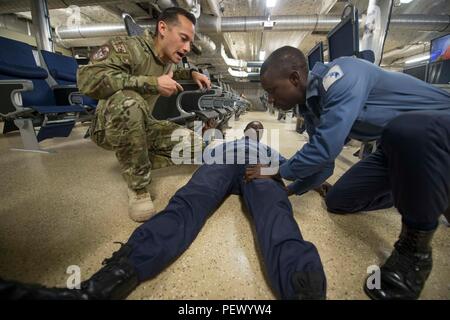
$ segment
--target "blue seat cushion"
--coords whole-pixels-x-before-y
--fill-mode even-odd
[[[31,108],[42,114],[57,113],[81,112],[85,111],[82,106],[74,105],[66,105],[64,106],[30,106],[30,109]]]
[[[46,79],[48,75],[46,70],[42,68],[38,67],[30,67],[12,64],[6,63],[0,61],[0,74],[22,79]]]
[[[50,69],[50,72],[53,77],[58,80],[63,80],[71,82],[76,83],[76,74],[70,73],[55,69]]]

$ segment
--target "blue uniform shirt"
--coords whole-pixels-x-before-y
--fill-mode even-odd
[[[326,65],[317,62],[308,77],[308,84],[306,94],[306,106],[299,106],[299,113],[304,117],[307,131],[310,138],[308,143],[280,167],[280,173],[283,178],[296,181],[288,187],[298,194],[305,192],[312,188],[316,187],[332,175],[334,168],[334,161],[341,151],[348,136],[362,140],[372,140],[378,138],[383,127],[394,118],[405,112],[416,111],[439,110],[450,115],[450,94],[445,91],[403,73],[386,71],[375,65],[360,59],[349,57],[341,57]]]

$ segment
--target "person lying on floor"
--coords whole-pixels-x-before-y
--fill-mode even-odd
[[[271,287],[278,298],[285,299],[326,299],[326,278],[318,251],[313,244],[303,239],[298,225],[293,216],[293,211],[283,182],[272,179],[260,179],[249,182],[244,181],[246,164],[213,164],[201,165],[187,184],[178,190],[170,200],[166,208],[137,228],[126,243],[108,259],[103,262],[103,267],[90,278],[81,283],[81,289],[48,288],[5,281],[0,284],[0,296],[12,299],[124,299],[141,283],[156,276],[187,249],[194,240],[208,218],[230,193],[242,196],[255,227],[258,243]],[[286,161],[273,150],[259,142],[263,132],[263,125],[258,122],[250,122],[245,129],[245,138],[215,147],[211,152],[213,156],[221,150],[237,150],[244,147],[245,163],[252,163],[252,154],[261,159],[264,152],[256,152],[262,149],[270,151],[269,162]],[[235,153],[237,161],[239,152]]]

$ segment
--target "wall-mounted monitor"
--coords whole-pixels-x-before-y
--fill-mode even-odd
[[[434,38],[431,42],[430,49],[430,58],[429,63],[434,62],[441,61],[450,60],[450,34],[448,34],[435,39]]]
[[[337,58],[344,56],[350,56],[357,55],[359,51],[359,41],[358,18],[358,12],[355,8],[355,10],[345,18],[336,26],[328,33],[327,37],[328,41],[329,61],[332,61]]]
[[[308,62],[309,70],[312,70],[316,62],[324,62],[324,56],[323,43],[322,41],[318,43],[310,50],[310,51],[307,56]]]

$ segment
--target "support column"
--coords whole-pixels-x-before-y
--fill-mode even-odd
[[[375,64],[379,65],[381,61],[385,40],[389,26],[390,17],[392,12],[393,0],[369,0],[366,19],[364,27],[364,31],[362,39],[360,42],[360,51],[365,50],[372,50],[375,55]]]
[[[51,30],[49,14],[47,0],[30,0],[33,25],[36,39],[37,46],[39,50],[44,50],[54,52],[54,46],[52,36],[52,30]]]

